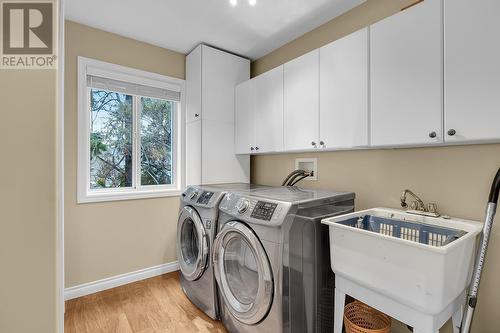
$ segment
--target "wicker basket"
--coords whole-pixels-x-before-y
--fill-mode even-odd
[[[391,319],[386,315],[372,308],[365,304],[358,301],[356,301],[346,305],[344,311],[344,322],[346,333],[389,333],[391,328]]]

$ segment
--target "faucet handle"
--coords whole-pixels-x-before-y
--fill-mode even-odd
[[[437,204],[433,202],[429,202],[431,203],[428,203],[427,207],[427,211],[431,213],[437,213]]]

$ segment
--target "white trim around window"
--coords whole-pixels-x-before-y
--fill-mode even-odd
[[[77,202],[82,203],[123,200],[172,196],[177,196],[182,192],[185,182],[185,174],[184,170],[185,160],[185,132],[184,128],[185,120],[185,81],[183,80],[162,75],[82,57],[78,57],[78,147],[77,186]],[[133,100],[133,152],[133,186],[125,188],[108,188],[90,189],[90,103],[88,79],[89,75],[110,80],[115,80],[138,86],[164,89],[174,93],[180,93],[180,101],[176,102],[173,112],[172,123],[173,132],[172,137],[172,169],[173,179],[172,184],[164,185],[153,185],[141,186],[141,179],[137,167],[140,163],[140,135],[138,127],[140,123],[140,106],[138,101],[141,96],[150,97],[146,95],[138,95]]]

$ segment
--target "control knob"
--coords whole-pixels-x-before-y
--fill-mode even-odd
[[[239,214],[242,214],[246,212],[249,207],[250,203],[249,200],[244,199],[240,199],[237,204],[236,207],[237,210]]]
[[[189,197],[190,200],[192,200],[199,194],[197,193],[199,192],[195,191],[191,193]]]

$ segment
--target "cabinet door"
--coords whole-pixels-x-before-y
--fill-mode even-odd
[[[256,153],[273,152],[283,151],[283,66],[279,66],[255,78],[255,116],[254,121],[255,131]]]
[[[388,18],[373,25],[370,30],[371,36],[371,144],[377,146],[416,145],[442,142],[442,15],[441,0],[426,0],[402,12]]]
[[[236,154],[248,154],[252,153],[255,146],[255,133],[254,118],[256,117],[255,110],[255,79],[251,79],[240,84],[235,88],[235,150]]]
[[[197,185],[202,183],[202,141],[201,136],[202,128],[201,119],[186,123],[186,146],[185,144],[186,152],[185,158],[186,164],[186,185]]]
[[[203,119],[202,132],[202,171],[201,184],[237,183],[238,182],[249,183],[249,167],[250,157],[248,154],[244,155],[236,155],[234,152],[234,124],[212,120],[207,120]]]
[[[329,148],[348,148],[368,145],[368,27],[320,48],[320,142],[322,147]]]
[[[479,2],[467,0],[446,0],[445,5],[445,141],[452,142],[483,140],[500,140],[500,46],[498,33],[500,29],[500,21],[498,17],[500,10],[500,2],[496,0],[484,0]]]
[[[289,62],[284,65],[284,146],[285,150],[304,150],[316,148],[318,144],[319,128],[319,48]]]
[[[235,142],[234,138],[235,128],[235,86],[249,79],[250,64],[248,60],[208,46],[203,45],[202,74],[202,153],[202,184],[209,184],[233,182],[249,182],[249,155],[235,155]]]
[[[202,46],[199,46],[186,57],[186,121],[187,123],[201,119],[201,113],[202,109],[201,104],[202,100],[201,96],[202,92]]]
[[[236,85],[248,80],[250,76],[250,64],[249,60],[202,44],[203,55],[202,64],[202,99],[203,111],[202,118],[217,121],[230,123],[234,125],[235,98],[234,91]]]

